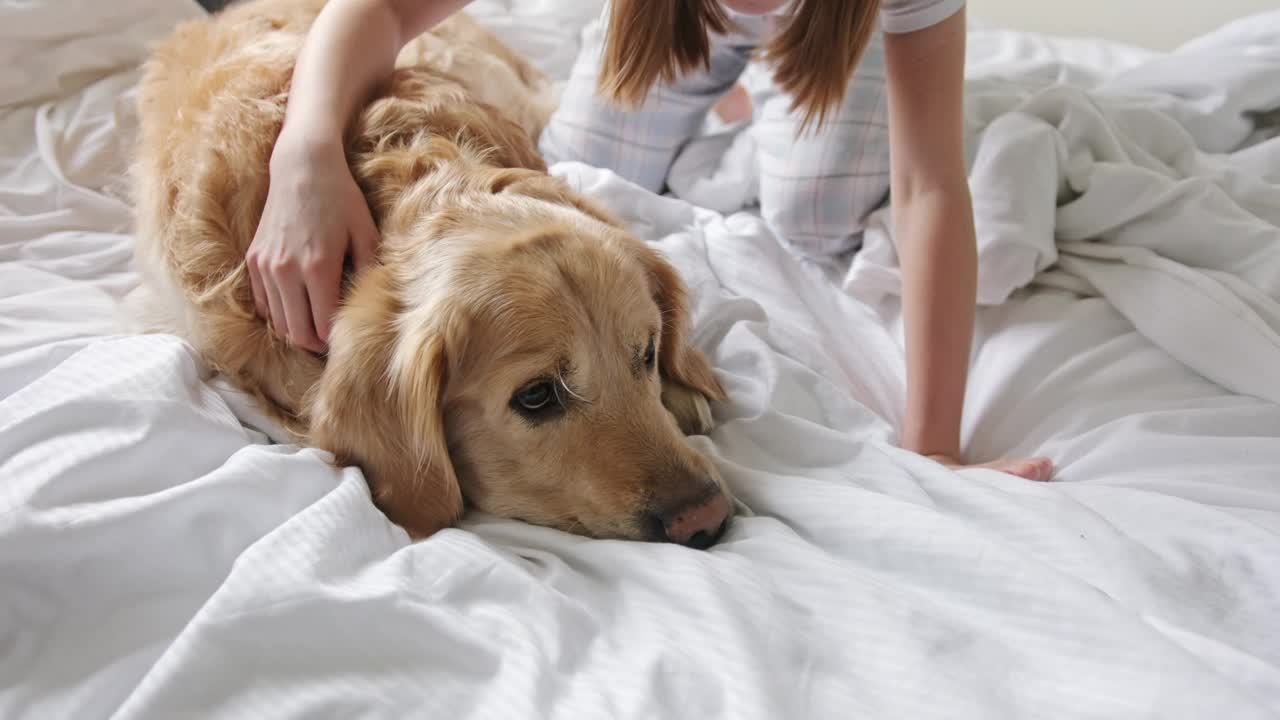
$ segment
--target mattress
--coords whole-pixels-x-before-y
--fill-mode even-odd
[[[1088,39],[1064,40],[972,24],[969,51],[968,132],[981,255],[980,310],[962,438],[971,460],[1044,452],[1060,466],[1054,483],[1032,483],[983,469],[952,471],[896,447],[904,377],[891,223],[882,217],[850,264],[822,267],[794,257],[750,208],[751,134],[712,131],[680,166],[679,192],[654,196],[601,169],[562,163],[552,171],[609,206],[677,265],[693,290],[697,345],[707,352],[729,392],[711,436],[694,438],[749,510],[712,550],[587,539],[472,512],[456,527],[414,544],[374,508],[359,470],[335,467],[325,452],[271,441],[276,432],[178,337],[122,333],[116,308],[136,282],[125,174],[137,123],[131,103],[147,46],[200,7],[177,0],[0,2],[0,716],[7,718],[335,717],[620,718],[1280,718],[1280,143],[1268,122],[1280,102],[1280,13],[1256,15],[1163,55]],[[474,2],[470,11],[554,76],[563,78],[597,2]]]

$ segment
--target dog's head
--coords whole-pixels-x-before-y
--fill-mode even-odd
[[[359,275],[335,324],[327,367],[310,400],[312,442],[363,468],[380,509],[419,538],[455,522],[465,502],[492,513],[593,536],[679,542],[704,548],[716,539],[732,509],[716,469],[689,445],[663,398],[690,406],[724,394],[706,359],[689,345],[686,289],[673,268],[650,248],[580,201],[577,210],[508,192],[487,197],[483,204],[440,214],[384,241],[382,264]]]

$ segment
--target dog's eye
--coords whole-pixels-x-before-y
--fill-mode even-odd
[[[556,382],[550,379],[533,381],[517,391],[511,398],[510,408],[527,421],[538,423],[555,418],[564,412],[565,407]]]
[[[642,358],[645,368],[651,371],[654,367],[656,360],[656,351],[655,340],[652,336],[648,342]]]
[[[526,411],[535,412],[542,410],[556,401],[556,394],[551,381],[537,381],[517,391],[513,398],[513,404]]]

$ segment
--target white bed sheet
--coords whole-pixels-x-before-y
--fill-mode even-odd
[[[607,202],[673,258],[696,291],[697,336],[731,392],[712,438],[696,438],[751,510],[712,551],[590,540],[473,513],[461,526],[414,545],[372,507],[359,471],[333,469],[322,452],[266,443],[235,393],[216,381],[179,339],[116,335],[113,304],[132,286],[128,209],[119,192],[132,131],[131,91],[146,42],[195,7],[175,0],[39,3],[0,0],[0,622],[0,716],[7,717],[506,717],[1264,718],[1280,716],[1280,406],[1205,380],[1140,331],[1106,299],[1045,286],[1011,289],[1007,301],[981,310],[964,439],[973,458],[1046,451],[1060,464],[1060,482],[1036,485],[987,471],[950,472],[892,446],[903,379],[891,291],[873,306],[787,254],[749,211],[726,217],[675,199],[654,197],[592,168],[562,164],[555,171]],[[975,27],[970,68],[974,83],[1070,81],[1090,88],[1165,57],[1097,42],[1069,42]],[[554,73],[564,71],[591,3],[475,3],[474,12]],[[1223,358],[1257,337],[1226,337]]]

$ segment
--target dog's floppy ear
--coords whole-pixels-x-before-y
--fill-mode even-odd
[[[447,449],[442,409],[447,370],[446,341],[443,331],[425,330],[407,340],[413,347],[398,347],[402,335],[396,331],[396,302],[386,267],[376,266],[362,273],[352,288],[332,332],[330,354],[320,381],[314,387],[308,403],[311,443],[334,453],[339,463],[357,465],[364,471],[376,505],[394,522],[419,539],[454,524],[463,511],[463,498]]]
[[[654,296],[662,314],[662,330],[659,353],[659,369],[663,376],[699,392],[708,398],[721,401],[726,400],[726,394],[706,357],[690,344],[689,335],[691,321],[687,288],[674,267],[650,247],[637,240],[637,251],[649,274]]]

